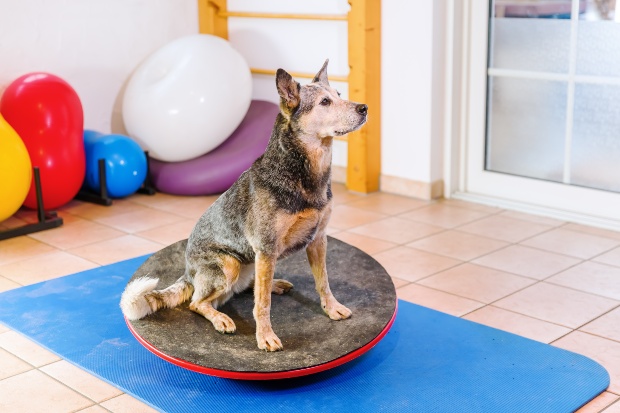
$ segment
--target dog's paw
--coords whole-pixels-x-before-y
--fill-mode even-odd
[[[261,333],[257,332],[256,337],[257,335],[257,340],[258,348],[262,350],[274,352],[272,351],[278,351],[283,350],[283,346],[280,340],[273,331],[269,331]]]
[[[340,320],[349,318],[352,314],[352,311],[343,305],[338,302],[334,300],[328,305],[324,305],[323,308],[324,312],[333,320]]]
[[[233,334],[236,330],[236,326],[233,320],[225,314],[219,313],[211,320],[214,327],[218,332],[225,334]]]
[[[272,285],[272,293],[274,293],[280,295],[286,293],[292,289],[293,288],[293,284],[286,280],[280,279],[274,279]]]

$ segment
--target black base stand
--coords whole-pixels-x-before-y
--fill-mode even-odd
[[[42,190],[40,176],[40,172],[38,167],[34,167],[33,170],[34,174],[35,188],[37,200],[37,208],[38,222],[7,230],[0,231],[0,240],[4,240],[53,228],[60,227],[63,223],[63,219],[57,216],[56,211],[45,212],[43,203]]]
[[[105,169],[105,159],[99,159],[98,162],[99,186],[99,194],[84,190],[80,190],[74,199],[97,204],[105,206],[109,206],[112,205],[112,199],[108,196],[107,187],[107,177]]]
[[[75,199],[100,205],[106,206],[110,206],[113,202],[112,198],[109,197],[107,189],[107,178],[105,166],[105,159],[98,159],[99,189],[98,194],[87,190],[80,190],[75,197]],[[148,195],[154,195],[156,192],[152,184],[150,179],[149,160],[148,151],[145,151],[147,165],[146,178],[137,192]]]
[[[152,182],[150,172],[150,160],[148,151],[145,151],[147,165],[146,163],[147,170],[146,171],[146,176],[145,180],[142,185],[138,190],[139,193],[149,195],[153,195],[157,192],[156,191]]]

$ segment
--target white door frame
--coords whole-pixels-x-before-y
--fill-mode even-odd
[[[461,16],[453,15],[456,22],[462,16],[462,29],[457,22],[453,39],[461,39],[463,45],[455,45],[449,52],[454,56],[456,47],[461,47],[461,59],[455,61],[455,70],[462,81],[454,83],[446,124],[444,161],[446,166],[444,173],[446,180],[446,196],[552,217],[564,220],[620,230],[620,194],[616,193],[515,176],[484,170],[486,119],[488,30],[489,0],[464,0]],[[453,7],[448,11],[455,13]]]

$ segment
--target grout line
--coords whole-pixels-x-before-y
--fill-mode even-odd
[[[404,286],[398,287],[400,289],[409,285],[414,284],[417,286],[425,288],[439,292],[448,295],[458,298],[463,299],[481,304],[481,306],[471,311],[456,317],[461,318],[466,315],[485,307],[489,305],[478,300],[467,297],[464,297],[453,293],[438,289],[433,287],[420,284],[417,284],[417,282],[411,282]],[[412,303],[416,304],[418,303],[404,299],[402,300]]]
[[[556,339],[550,343],[549,344],[553,345],[558,341],[562,339],[575,332],[577,332],[588,335],[594,337],[600,338],[606,340],[612,341],[612,342],[620,344],[620,341],[616,340],[596,334],[595,334],[581,330],[579,329],[581,328],[589,323],[589,322],[578,327]]]
[[[67,384],[63,382],[48,374],[44,371],[39,368],[37,368],[38,371],[49,378],[53,380],[62,386],[83,397],[92,402],[92,404],[88,406],[75,410],[71,411],[74,412],[78,412],[87,408],[89,408],[97,404],[98,403],[91,398],[78,391],[78,390],[71,387]],[[59,362],[65,359],[61,359],[61,360],[55,362]],[[41,366],[39,367],[43,367],[45,366]]]

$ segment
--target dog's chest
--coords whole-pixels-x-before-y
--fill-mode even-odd
[[[313,240],[316,234],[324,212],[314,209],[305,209],[295,214],[288,214],[285,220],[285,224],[281,229],[282,238],[281,239],[281,249],[282,253],[300,249],[304,247]]]

